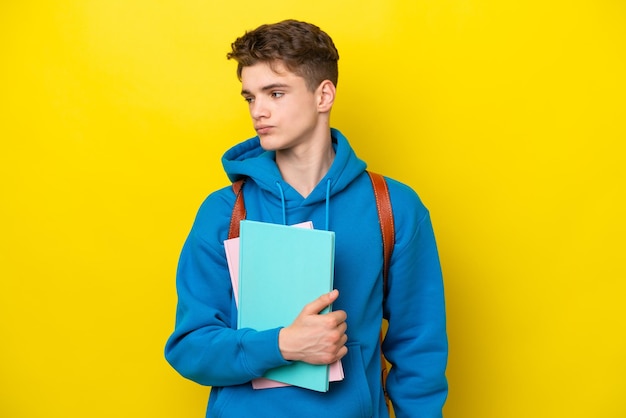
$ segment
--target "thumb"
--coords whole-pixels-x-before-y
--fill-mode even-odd
[[[322,295],[315,300],[306,305],[305,306],[302,311],[301,314],[315,315],[320,313],[324,309],[334,302],[338,298],[339,292],[336,288],[330,292]]]

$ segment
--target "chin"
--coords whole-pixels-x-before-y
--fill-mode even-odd
[[[275,151],[279,149],[279,148],[275,142],[270,139],[266,137],[259,137],[260,139],[260,146],[266,151]]]

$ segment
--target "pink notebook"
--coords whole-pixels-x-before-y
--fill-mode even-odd
[[[239,268],[239,238],[233,238],[224,241],[226,256],[231,279],[232,286],[236,304],[238,303],[238,290]],[[254,389],[263,389],[290,386],[284,383],[265,378],[257,378],[252,381],[252,385]],[[329,382],[344,380],[344,375],[343,368],[340,359],[338,361],[329,365]],[[310,221],[298,224],[292,226],[296,227],[313,229],[313,223]]]

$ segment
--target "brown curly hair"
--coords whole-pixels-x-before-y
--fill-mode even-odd
[[[232,51],[227,54],[227,59],[233,59],[238,62],[237,75],[241,81],[242,68],[261,62],[267,63],[271,66],[275,63],[280,62],[291,72],[304,78],[307,86],[312,91],[316,89],[323,80],[330,80],[336,87],[338,79],[338,64],[339,54],[331,38],[316,25],[291,19],[272,24],[266,24],[246,33],[231,44]]]

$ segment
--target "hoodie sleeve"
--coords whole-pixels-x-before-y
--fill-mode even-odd
[[[389,321],[389,327],[383,345],[383,352],[392,365],[387,380],[387,388],[397,418],[420,416],[426,418],[441,417],[448,390],[445,373],[448,351],[442,274],[433,230],[429,213],[414,192],[405,191],[397,194],[395,201],[392,190],[396,233],[396,242],[390,266],[388,282],[388,294],[384,309],[385,316]]]
[[[261,376],[267,369],[289,364],[281,355],[278,345],[279,328],[260,332],[249,329],[236,330],[236,317],[229,274],[222,241],[226,238],[230,215],[235,198],[229,190],[224,189],[208,197],[201,207],[180,255],[176,280],[178,299],[175,328],[165,347],[166,360],[183,376],[202,385],[221,386],[241,384]]]

